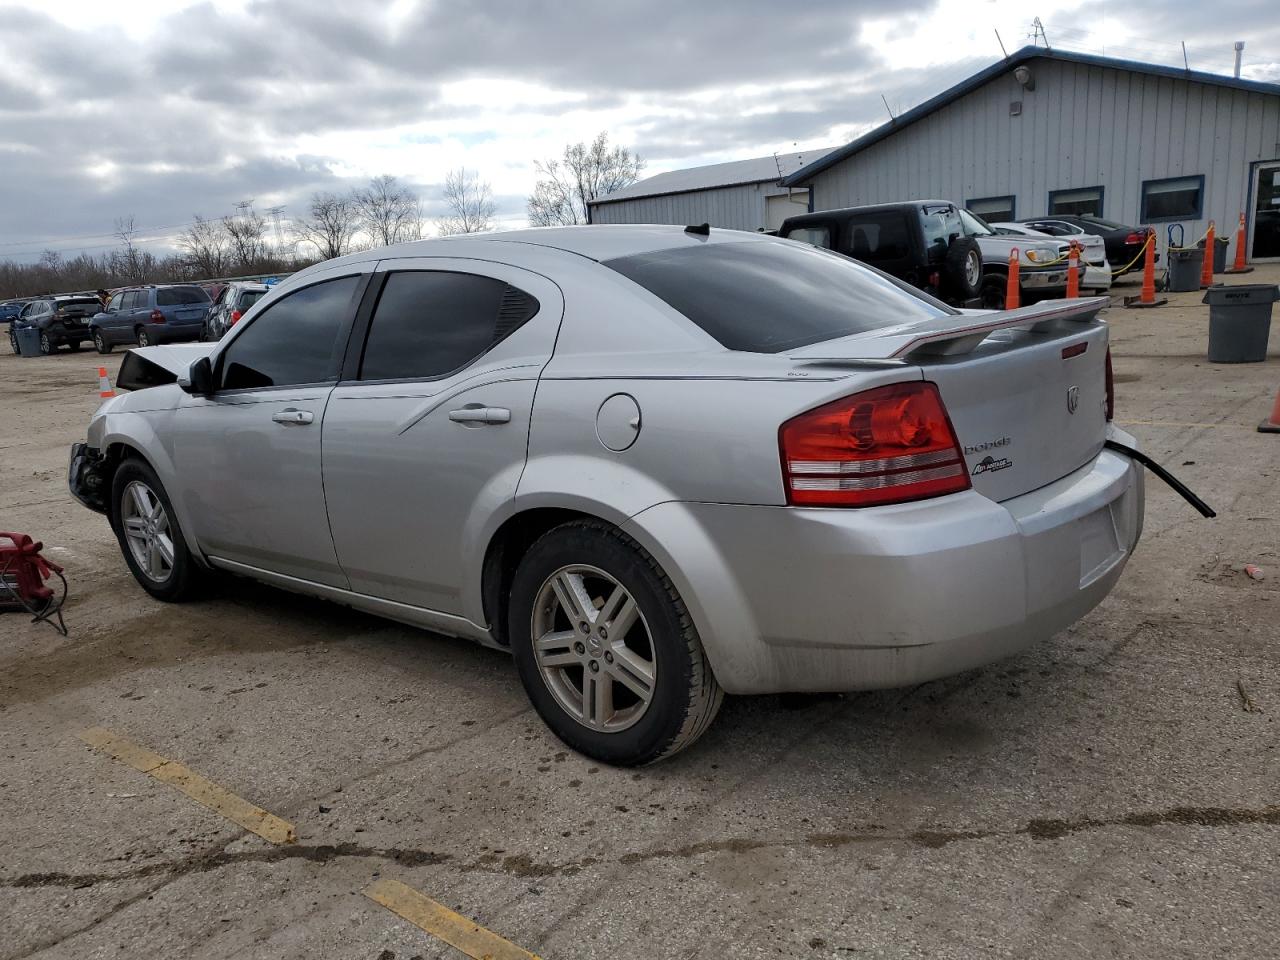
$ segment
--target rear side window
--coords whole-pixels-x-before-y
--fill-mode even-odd
[[[140,309],[145,308],[148,304],[147,290],[133,290],[125,293],[124,305],[125,309]]]
[[[265,291],[247,291],[240,294],[235,308],[242,313],[245,312],[254,304],[265,295]]]
[[[730,350],[771,353],[900,324],[954,314],[951,310],[880,273],[843,256],[800,244],[772,242],[726,242],[663,250],[603,262],[665,301]]]
[[[442,376],[466,366],[533,316],[539,307],[535,298],[502,281],[478,275],[438,271],[404,271],[390,274],[380,295],[371,322],[359,376],[363,380],[426,379]]]
[[[788,239],[804,242],[820,248],[831,248],[830,231],[826,226],[816,226],[797,227],[790,229],[787,234]]]
[[[336,381],[344,343],[339,342],[347,320],[352,314],[360,277],[349,276],[314,284],[284,297],[266,309],[229,344],[220,361],[222,371],[221,390],[244,389]]]
[[[845,239],[841,251],[857,259],[869,261],[899,259],[908,257],[909,241],[905,217],[899,210],[880,214],[854,216],[845,221],[844,232]]]
[[[157,306],[171,306],[189,304],[204,304],[209,302],[209,298],[205,291],[197,287],[175,287],[157,289]]]

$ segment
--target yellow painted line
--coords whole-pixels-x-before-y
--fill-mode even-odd
[[[122,762],[171,786],[222,816],[272,843],[283,844],[296,842],[296,835],[293,825],[254,805],[201,776],[180,763],[169,760],[105,729],[94,727],[78,735],[86,743]]]
[[[523,949],[399,881],[380,878],[364,890],[364,895],[430,934],[454,947],[475,960],[540,960],[537,956]]]
[[[1120,420],[1115,422],[1123,426],[1128,425],[1161,426],[1191,428],[1209,428],[1246,429],[1252,430],[1256,428],[1245,424],[1231,423],[1206,423],[1139,420]]]

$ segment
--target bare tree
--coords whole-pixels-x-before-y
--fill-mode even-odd
[[[237,204],[237,213],[222,218],[222,226],[227,239],[232,267],[241,272],[251,272],[257,268],[266,255],[266,246],[264,238],[267,221],[253,210],[251,201],[243,201]]]
[[[228,267],[228,240],[222,222],[208,220],[196,214],[189,228],[178,236],[178,245],[182,249],[193,272],[202,277],[213,278],[225,275]]]
[[[590,145],[582,142],[566,146],[562,158],[534,162],[541,177],[527,203],[528,218],[534,226],[588,223],[587,206],[589,202],[635,182],[644,166],[644,161],[625,147],[617,146],[610,148],[607,133],[601,132]]]
[[[312,194],[308,219],[299,222],[296,229],[299,241],[314,245],[324,260],[342,256],[351,251],[353,238],[359,226],[355,202],[350,198],[325,192]]]
[[[359,225],[376,247],[421,238],[421,213],[419,199],[411,189],[400,184],[395,176],[383,175],[371,179],[367,187],[352,191],[351,202]]]
[[[143,259],[136,246],[135,239],[137,233],[134,216],[115,218],[115,235],[120,241],[123,247],[112,257],[114,271],[131,283],[141,283],[144,279]]]
[[[469,173],[464,167],[447,173],[442,195],[449,214],[436,220],[436,226],[440,235],[465,234],[483,232],[493,229],[493,217],[496,210],[490,183],[480,180],[478,173]]]

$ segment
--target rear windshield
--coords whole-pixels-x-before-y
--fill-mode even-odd
[[[240,294],[237,302],[236,309],[244,313],[251,306],[264,296],[266,291],[245,291]]]
[[[664,300],[728,349],[750,352],[772,353],[891,326],[953,314],[950,309],[891,278],[846,257],[799,243],[785,242],[743,242],[681,247],[610,260],[603,263]]]
[[[79,298],[55,301],[56,309],[65,311],[69,310],[82,311],[86,309],[92,309],[96,311],[101,309],[101,302],[95,297]]]
[[[209,297],[203,289],[196,287],[174,287],[157,289],[157,306],[170,306],[186,304],[203,304],[209,302]]]

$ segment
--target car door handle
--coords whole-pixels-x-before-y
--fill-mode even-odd
[[[511,422],[511,410],[504,408],[476,406],[469,405],[449,412],[449,419],[454,422],[466,424],[501,424]]]
[[[272,419],[275,422],[287,425],[304,425],[311,424],[314,419],[313,413],[309,411],[299,410],[292,408],[288,408],[273,414]]]

